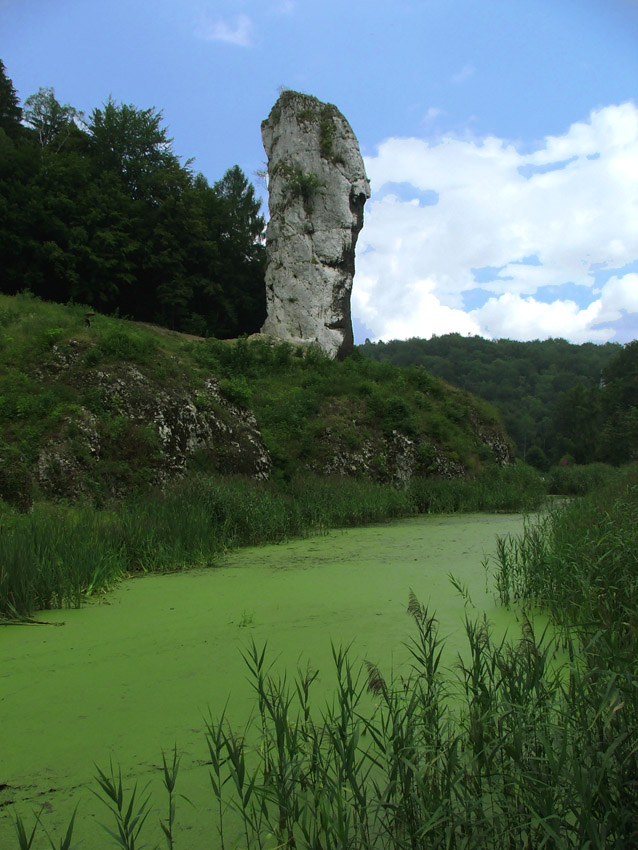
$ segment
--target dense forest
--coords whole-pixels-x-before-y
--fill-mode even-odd
[[[237,165],[212,186],[176,155],[159,111],[108,101],[85,117],[69,104],[59,104],[52,88],[43,88],[26,98],[23,108],[0,60],[0,242],[1,290],[8,295],[25,290],[48,300],[86,304],[101,312],[160,324],[181,331],[222,338],[258,331],[265,318],[263,218],[253,187]]]
[[[507,431],[516,443],[519,456],[539,469],[545,469],[551,464],[571,460],[581,464],[600,461],[617,464],[638,457],[638,340],[623,347],[617,343],[572,345],[563,339],[527,342],[496,340],[449,334],[440,337],[373,343],[367,341],[360,349],[369,358],[402,366],[421,365],[431,373],[491,402],[499,411]]]

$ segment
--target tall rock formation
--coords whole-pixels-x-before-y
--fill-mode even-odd
[[[353,345],[350,303],[353,277],[356,239],[363,224],[363,207],[371,192],[357,140],[348,122],[338,109],[311,96],[288,90],[282,93],[262,126],[262,137],[268,160],[270,218],[266,233],[268,262],[266,275],[267,317],[261,332],[282,339],[304,343],[315,342],[332,357],[343,357]]]

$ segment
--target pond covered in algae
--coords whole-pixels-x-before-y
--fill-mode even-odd
[[[32,811],[42,810],[44,825],[57,836],[79,802],[75,836],[92,849],[109,846],[105,832],[96,825],[108,815],[87,789],[96,773],[94,763],[108,770],[109,760],[120,765],[127,783],[151,781],[155,804],[146,841],[164,847],[157,822],[165,807],[160,775],[161,753],[176,745],[182,756],[178,789],[196,805],[196,810],[181,802],[177,822],[189,834],[176,845],[188,850],[216,847],[203,717],[219,715],[228,702],[227,715],[238,725],[251,713],[252,697],[241,652],[253,639],[259,647],[266,641],[277,670],[293,673],[298,665],[320,670],[313,703],[320,708],[334,683],[330,644],[352,644],[352,658],[373,660],[385,672],[399,673],[409,654],[402,644],[410,634],[410,619],[405,615],[409,588],[438,616],[441,636],[446,636],[445,663],[451,665],[464,644],[463,620],[466,611],[478,618],[485,611],[496,632],[517,634],[516,615],[500,607],[482,564],[485,555],[495,552],[496,537],[523,530],[521,516],[476,514],[416,518],[235,552],[210,569],[129,579],[101,601],[79,610],[46,612],[44,619],[65,624],[0,628],[0,847],[16,847],[14,817],[17,812],[30,823]],[[450,572],[468,589],[473,605],[469,605],[448,580]],[[50,846],[42,833],[33,848]]]

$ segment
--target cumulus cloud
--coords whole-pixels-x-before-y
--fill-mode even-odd
[[[469,315],[479,326],[495,338],[508,337],[524,340],[549,337],[567,337],[574,342],[596,341],[601,342],[611,339],[613,332],[608,325],[621,318],[624,313],[638,313],[638,274],[632,273],[620,277],[616,276],[609,279],[601,290],[600,297],[582,309],[572,300],[556,300],[549,303],[541,302],[531,297],[522,298],[519,294],[506,293],[498,298],[491,298],[479,309],[471,311]]]
[[[248,47],[252,46],[252,30],[253,28],[251,19],[246,14],[240,14],[233,25],[224,20],[218,19],[214,22],[206,18],[201,19],[197,31],[198,37],[210,41],[220,41],[243,47]]]
[[[373,189],[357,251],[357,271],[352,309],[379,338],[424,336],[452,331],[521,338],[561,336],[577,341],[611,338],[613,331],[607,326],[626,312],[638,311],[638,280],[633,273],[610,278],[599,293],[594,291],[601,269],[618,270],[638,260],[638,108],[630,102],[593,111],[588,121],[574,123],[563,136],[548,136],[537,150],[523,154],[514,145],[496,137],[468,140],[446,136],[434,144],[417,138],[386,140],[366,162]],[[545,288],[568,285],[580,287],[586,298],[560,297],[560,288],[548,304]],[[465,294],[480,287],[487,299],[481,307],[469,311],[465,306]],[[413,186],[415,198],[392,190],[392,186]],[[439,198],[436,203],[422,203],[424,196]]]

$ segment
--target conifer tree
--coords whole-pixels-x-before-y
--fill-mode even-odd
[[[22,111],[19,105],[19,101],[11,79],[7,76],[4,63],[0,59],[0,127],[10,136],[18,135],[21,129],[20,123],[22,116]]]

